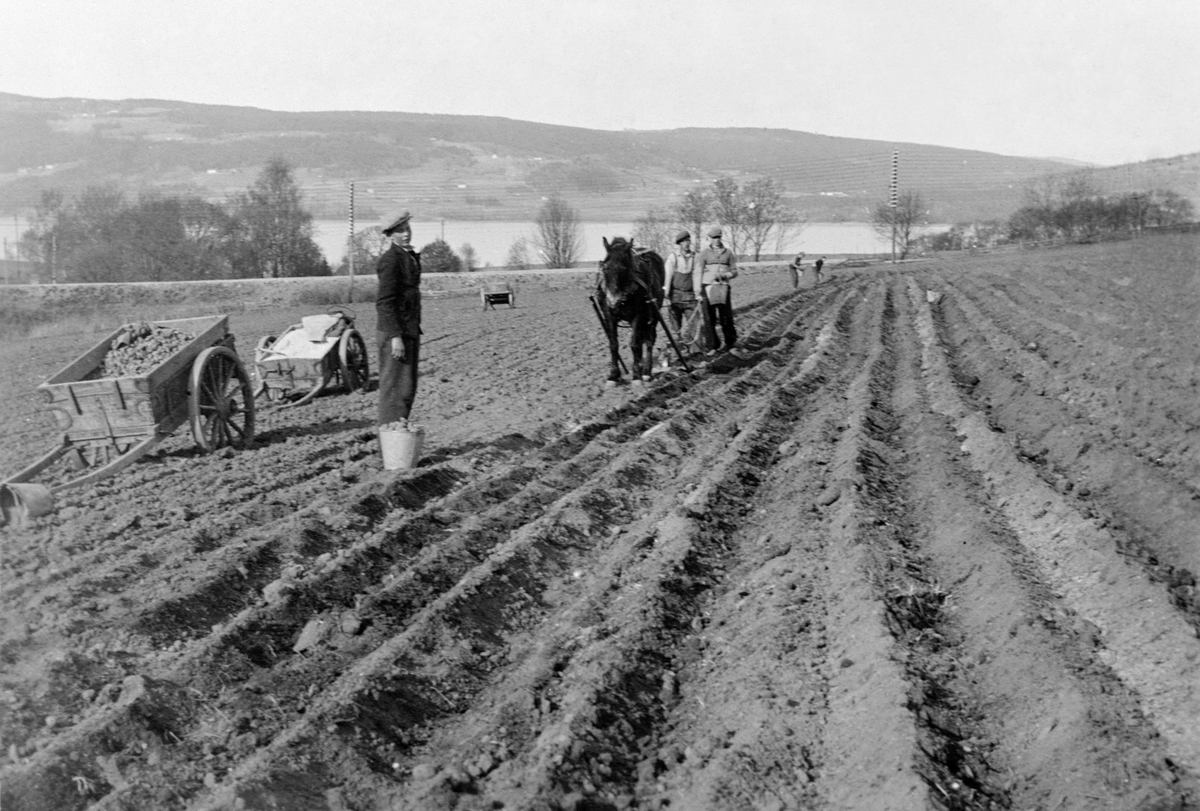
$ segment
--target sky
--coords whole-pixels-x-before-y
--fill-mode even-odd
[[[694,127],[767,127],[901,143],[922,143],[1023,156],[1064,158],[1107,165],[1200,151],[1200,0],[906,0],[406,0],[397,4],[368,0],[196,0],[180,4],[155,0],[6,0],[0,55],[0,91],[39,97],[150,98],[295,111],[357,110],[486,115],[607,130]]]

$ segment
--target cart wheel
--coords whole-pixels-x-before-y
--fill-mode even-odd
[[[360,333],[353,329],[347,329],[340,338],[338,345],[338,353],[342,382],[345,388],[350,391],[356,390],[365,391],[367,387],[369,376],[369,364],[366,344]]]
[[[321,373],[320,377],[315,379],[310,389],[300,398],[283,404],[282,408],[291,408],[307,404],[323,392],[340,372],[339,364],[332,354],[327,353],[321,361],[319,368]]]
[[[252,443],[254,431],[254,400],[249,378],[236,354],[228,348],[217,346],[203,350],[192,365],[189,389],[189,417],[194,440],[203,451],[210,452],[228,446],[243,448]]]

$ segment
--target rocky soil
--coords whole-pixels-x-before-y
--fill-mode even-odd
[[[296,409],[263,403],[255,448],[201,455],[184,432],[113,478],[63,496],[58,513],[23,531],[4,530],[0,639],[3,809],[865,809],[1177,809],[1200,803],[1200,610],[1195,581],[1200,555],[1200,240],[1176,235],[1123,244],[832,271],[823,285],[793,291],[783,266],[744,272],[734,291],[742,346],[690,375],[667,371],[648,386],[605,389],[606,353],[583,287],[522,292],[517,308],[481,311],[477,295],[428,300],[417,421],[429,432],[419,468],[384,472],[374,433],[375,393],[330,393]],[[54,442],[33,388],[96,340],[80,333],[6,343],[0,466],[12,471]],[[230,321],[247,364],[256,341],[311,313],[300,308]],[[358,327],[373,336],[373,314],[365,311]]]

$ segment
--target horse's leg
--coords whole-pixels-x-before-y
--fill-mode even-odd
[[[643,369],[643,375],[646,382],[651,381],[654,358],[654,348],[657,325],[653,312],[645,316],[640,336],[640,340],[644,362]]]
[[[606,310],[605,314],[607,323],[606,330],[610,352],[610,371],[606,383],[606,388],[612,388],[619,384],[622,379],[619,366],[619,349],[616,322]]]
[[[632,358],[632,367],[631,374],[634,385],[640,385],[643,378],[643,357],[641,335],[643,328],[642,323],[644,319],[640,316],[636,316],[631,323],[630,347]]]

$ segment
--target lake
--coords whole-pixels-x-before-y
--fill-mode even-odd
[[[479,265],[504,265],[510,246],[520,237],[531,238],[536,230],[531,222],[496,221],[413,221],[413,242],[418,248],[440,236],[458,253],[465,242],[475,249]],[[881,237],[867,223],[810,223],[781,250],[777,251],[772,241],[763,252],[789,254],[803,252],[807,254],[890,253],[890,241]],[[584,250],[580,261],[599,261],[604,255],[601,237],[629,236],[634,228],[631,222],[582,222]],[[345,257],[348,228],[346,220],[314,220],[314,239],[332,265],[336,265]],[[372,223],[356,222],[356,228],[369,227]],[[930,226],[929,230],[943,230],[949,226]]]
[[[444,238],[457,253],[465,242],[474,246],[480,267],[487,265],[502,266],[514,241],[520,237],[531,238],[536,229],[531,222],[501,221],[448,221],[414,222],[413,243],[419,247],[439,237]],[[771,242],[766,249],[767,253],[845,254],[890,253],[890,242],[878,235],[867,223],[809,223],[779,252]],[[630,222],[582,222],[584,251],[580,261],[597,261],[603,258],[602,237],[629,236],[634,227]],[[334,267],[344,258],[348,229],[346,220],[314,220],[314,240]],[[10,251],[29,224],[25,219],[8,217],[0,221],[0,230]],[[950,226],[930,226],[922,230],[939,231]],[[367,227],[373,223],[356,222],[357,229]],[[530,245],[531,259],[535,255]]]

